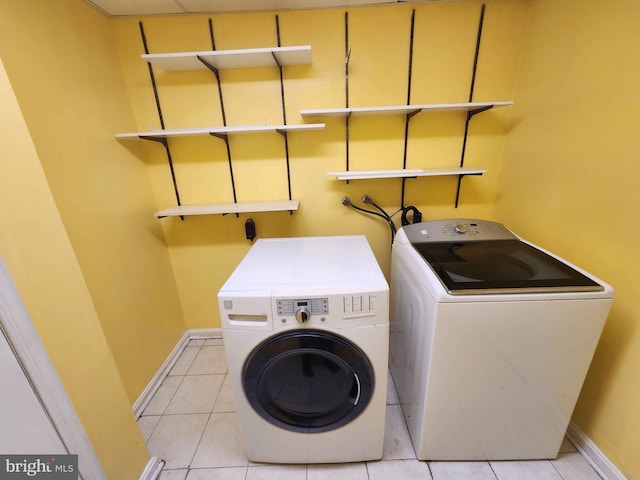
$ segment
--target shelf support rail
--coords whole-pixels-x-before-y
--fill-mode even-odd
[[[235,184],[234,174],[233,169],[231,158],[231,153],[230,149],[229,138],[227,134],[216,133],[214,132],[210,132],[211,136],[218,138],[224,141],[226,148],[228,161],[233,198],[234,202],[232,203],[237,203]],[[238,213],[236,213],[236,217],[240,217]]]
[[[275,52],[271,52],[272,58],[273,58],[276,65],[281,71],[282,68],[282,64]],[[278,17],[276,14],[276,24],[278,25]],[[278,35],[278,39],[279,37],[279,25],[278,27],[277,25]],[[278,46],[280,46],[280,42],[278,40]]]
[[[229,171],[230,180],[232,189],[233,203],[237,203],[237,198],[234,174],[232,160],[230,145],[228,135],[224,134],[211,133],[211,135],[224,141],[226,149]],[[204,64],[214,75],[216,78],[223,126],[227,127],[226,114],[219,70],[199,56],[197,56],[198,60]],[[210,38],[213,52],[216,48],[212,18],[208,18],[208,22]],[[238,212],[235,217],[239,217]]]
[[[415,9],[412,10],[410,33],[409,55],[408,68],[407,95],[407,105],[411,104],[412,69],[413,57],[414,32],[415,20]],[[406,114],[405,119],[405,131],[403,155],[403,169],[406,169],[407,161],[408,141],[409,125],[411,118],[422,111],[422,109],[417,109]],[[405,190],[406,178],[403,177],[401,187],[401,194],[400,209],[404,208],[405,204]]]
[[[166,153],[177,203],[180,207],[181,203],[175,172],[168,140],[166,137],[139,136],[140,139],[155,141],[160,143],[164,146]],[[149,73],[160,123],[162,131],[165,127],[158,91],[152,64],[148,61],[147,64]],[[143,23],[139,21],[139,28],[141,35],[144,50],[145,54],[149,54],[149,50],[145,33]],[[180,216],[181,220],[184,220],[184,216]]]
[[[281,63],[273,51],[272,55],[279,71],[282,111],[283,125],[287,125],[286,110],[284,84],[282,61]],[[276,131],[284,137],[287,181],[288,195],[289,200],[292,200],[290,164],[288,137],[287,132],[277,129]],[[276,13],[275,18],[276,26],[277,46],[281,48],[281,42],[279,17]],[[288,214],[293,215],[293,211],[291,209]]]
[[[480,48],[485,12],[485,4],[482,4],[480,13],[473,64],[472,75],[469,97],[469,102],[473,102],[473,97],[477,70],[477,66]],[[470,120],[477,114],[492,108],[492,106],[487,106],[467,112],[463,140],[461,156],[459,166],[462,168],[464,164]],[[458,177],[455,202],[455,208],[458,208],[460,196],[461,182],[465,175],[459,175]]]
[[[224,102],[222,92],[220,76],[220,72],[219,69],[209,63],[209,62],[199,55],[196,55],[197,60],[201,62],[204,66],[212,72],[216,78],[218,87],[218,92],[219,100],[221,107],[221,114],[224,127],[227,125],[226,120],[226,115],[224,106]]]
[[[345,107],[349,109],[349,64],[351,52],[349,45],[348,13],[349,12],[345,12]],[[350,160],[349,132],[349,128],[351,113],[348,113],[345,118],[345,170],[349,172]],[[346,184],[350,183],[347,179]]]

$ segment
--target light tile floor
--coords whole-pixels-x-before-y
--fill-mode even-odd
[[[406,428],[391,377],[389,382],[383,459],[379,461],[331,465],[268,465],[249,462],[244,452],[228,375],[222,339],[191,340],[137,422],[151,454],[166,461],[160,480],[320,480],[338,478],[342,480],[387,480],[391,479],[422,480],[600,480],[599,476],[568,441],[564,442],[560,458],[549,461],[457,462],[426,462],[417,460]]]

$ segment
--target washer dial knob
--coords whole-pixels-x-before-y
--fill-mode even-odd
[[[464,224],[456,224],[455,229],[455,231],[459,234],[464,234],[466,233],[468,229],[466,225]]]
[[[307,307],[300,307],[296,310],[295,315],[296,319],[299,323],[303,323],[307,322],[310,318],[311,315]]]

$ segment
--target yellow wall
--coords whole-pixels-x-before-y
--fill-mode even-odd
[[[392,213],[399,206],[400,180],[339,182],[326,176],[327,171],[344,169],[344,121],[312,119],[327,122],[325,131],[290,134],[290,149],[293,197],[301,201],[300,211],[154,220],[152,212],[175,204],[167,162],[161,146],[151,142],[114,140],[113,133],[159,127],[136,19],[107,19],[80,0],[0,0],[0,52],[37,152],[34,152],[23,125],[3,131],[12,140],[1,148],[14,148],[29,161],[15,163],[16,150],[2,156],[1,217],[10,219],[0,236],[4,256],[105,468],[122,469],[113,478],[130,478],[147,456],[128,409],[185,329],[220,326],[214,295],[251,245],[244,239],[244,220],[253,217],[261,237],[366,233],[385,272],[389,273],[389,232],[384,223],[340,206],[339,199],[348,194],[356,202],[367,192]],[[484,176],[464,178],[460,208],[454,209],[455,178],[427,178],[407,181],[406,203],[418,205],[426,219],[460,216],[496,218],[527,238],[557,252],[607,280],[616,290],[616,301],[573,420],[630,478],[640,478],[634,242],[638,140],[634,129],[640,71],[634,63],[639,34],[634,20],[640,17],[638,2],[625,0],[605,5],[594,1],[488,0],[474,100],[516,100],[515,107],[486,112],[472,120],[466,166],[488,169]],[[447,2],[350,9],[350,106],[406,103],[409,27],[412,8],[416,15],[412,104],[467,101],[480,1]],[[310,66],[284,67],[288,123],[304,123],[298,111],[304,108],[344,107],[344,9],[279,13],[282,45],[313,45],[313,62]],[[213,18],[217,49],[276,46],[275,17],[273,13],[148,17],[143,19],[151,53],[211,49],[207,19]],[[223,141],[211,137],[171,141],[183,204],[231,202],[231,189]],[[283,140],[277,134],[231,137],[238,201],[286,199]],[[210,72],[156,73],[167,128],[221,125],[215,77]],[[222,71],[224,97],[229,125],[280,123],[279,83],[276,69]],[[463,114],[420,115],[412,119],[408,152],[408,168],[457,166],[461,148]],[[400,168],[403,150],[403,117],[351,118],[351,160],[353,169]]]
[[[604,3],[593,0],[570,1],[534,0],[532,6],[516,91],[514,113],[506,147],[496,216],[523,236],[552,250],[599,276],[615,287],[616,299],[574,415],[574,421],[621,470],[630,479],[640,479],[640,417],[637,413],[640,402],[640,332],[637,327],[640,316],[640,291],[636,271],[640,266],[637,248],[640,225],[638,218],[640,166],[640,137],[637,131],[640,96],[640,71],[638,59],[640,4],[634,0]]]
[[[287,120],[290,124],[326,122],[324,131],[290,133],[289,142],[293,199],[300,199],[300,209],[291,216],[286,212],[197,217],[161,219],[187,324],[191,328],[220,327],[215,294],[251,245],[244,237],[244,220],[254,218],[259,237],[366,234],[384,271],[388,274],[390,261],[390,232],[385,223],[341,206],[340,199],[347,194],[357,204],[366,192],[391,213],[400,207],[401,181],[396,179],[345,183],[327,177],[326,172],[345,170],[344,119],[301,119],[300,109],[341,107],[345,106],[345,10],[341,9],[279,12],[281,46],[312,45],[312,64],[284,68]],[[469,1],[349,9],[349,42],[351,49],[349,80],[349,106],[406,104],[411,14],[416,9],[411,103],[464,102],[468,100],[481,2]],[[499,164],[510,111],[509,107],[482,114],[473,119],[465,166],[488,169],[486,176],[464,178],[460,208],[454,209],[456,177],[407,180],[406,203],[419,206],[426,218],[458,216],[487,217],[493,211]],[[211,50],[208,19],[212,19],[217,50],[277,46],[275,13],[256,13],[142,18],[150,53]],[[526,2],[488,1],[474,97],[475,101],[511,100],[526,10]],[[232,196],[225,146],[218,138],[170,139],[182,204],[232,202]],[[284,141],[278,134],[254,134],[230,137],[238,201],[287,199]],[[166,128],[182,128],[222,124],[215,77],[211,72],[168,72],[154,68]],[[223,94],[228,125],[282,123],[278,70],[274,68],[222,70]],[[353,117],[350,122],[350,169],[390,169],[402,167],[405,116],[389,116]],[[464,113],[421,114],[411,121],[407,168],[456,167],[460,161]],[[137,121],[122,121],[120,132],[143,131],[160,126],[146,64],[139,57],[144,52],[137,18],[113,20],[121,58]],[[143,144],[140,157],[148,166],[159,210],[176,204],[164,149],[158,143],[127,140],[122,145]]]
[[[0,0],[0,53],[28,126],[49,184],[131,403],[137,399],[185,330],[184,322],[162,229],[153,215],[155,204],[145,165],[136,158],[136,144],[127,149],[113,140],[113,133],[131,121],[132,115],[114,42],[110,19],[80,0],[32,0],[21,2]],[[47,235],[34,224],[34,235]]]
[[[149,456],[131,410],[130,404],[105,337],[81,270],[50,191],[35,148],[1,61],[0,62],[0,170],[0,216],[2,223],[0,230],[0,252],[34,323],[108,477],[112,479],[137,478],[143,470]]]

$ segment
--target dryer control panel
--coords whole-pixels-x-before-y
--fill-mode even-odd
[[[358,294],[360,295],[343,296],[343,311],[345,319],[354,318],[375,314],[376,308],[376,295],[372,294]]]
[[[277,300],[277,312],[278,316],[294,316],[298,312],[303,310],[309,312],[310,315],[327,315],[329,312],[329,300],[326,298],[300,299],[281,299]]]
[[[388,292],[374,292],[368,291],[348,294],[301,298],[276,298],[274,302],[274,313],[281,326],[292,326],[297,324],[332,325],[336,327],[342,327],[369,324],[388,323]]]

